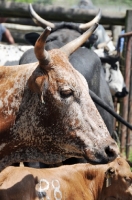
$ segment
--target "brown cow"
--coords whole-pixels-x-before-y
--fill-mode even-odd
[[[70,157],[85,157],[90,163],[106,163],[116,158],[119,151],[116,143],[111,137],[88,92],[88,86],[83,76],[71,66],[68,60],[68,56],[81,46],[84,42],[92,33],[96,28],[98,24],[94,24],[91,28],[78,38],[72,41],[59,49],[55,49],[48,51],[44,50],[45,43],[51,29],[47,28],[37,41],[35,47],[35,53],[39,62],[32,63],[23,65],[0,67],[0,133],[0,170],[14,162],[27,161],[39,161],[48,164],[58,163]]]
[[[47,169],[36,169],[25,167],[8,167],[0,173],[0,200],[37,200],[41,199],[46,200],[99,200],[132,200],[132,175],[129,164],[122,158],[118,158],[109,164],[99,165],[83,164],[67,165],[55,168]]]

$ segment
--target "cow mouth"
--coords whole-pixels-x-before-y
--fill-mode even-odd
[[[88,161],[86,162],[94,165],[99,164],[107,164],[109,161],[110,160],[106,157],[102,157],[100,154],[96,153],[97,154],[92,157],[87,157],[84,153],[84,158]]]
[[[114,142],[113,145],[114,146],[108,146],[106,147],[102,150],[93,149],[93,151],[90,151],[87,147],[84,151],[84,155],[83,155],[84,157],[87,161],[88,162],[92,164],[106,164],[112,161],[117,157],[118,157],[119,153],[118,145],[117,147]]]
[[[116,92],[115,95],[116,97],[121,98],[122,98],[128,95],[129,92],[127,91],[123,91],[125,92]]]

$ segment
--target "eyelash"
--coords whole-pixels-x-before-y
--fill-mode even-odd
[[[73,91],[71,90],[67,90],[63,91],[60,91],[60,96],[63,98],[67,98],[73,95]]]

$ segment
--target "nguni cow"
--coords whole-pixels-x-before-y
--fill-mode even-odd
[[[38,61],[36,62],[23,65],[11,66],[1,66],[0,69],[0,97],[1,95],[0,104],[0,170],[12,163],[23,161],[37,161],[49,164],[58,163],[70,157],[85,157],[88,162],[95,163],[106,163],[115,159],[119,153],[119,149],[115,141],[111,137],[99,113],[88,92],[88,86],[84,77],[76,70],[72,66],[68,60],[68,56],[78,49],[83,44],[96,28],[98,24],[96,24],[79,37],[65,45],[59,49],[53,49],[49,51],[45,51],[45,46],[46,40],[50,32],[50,28],[46,28],[44,32],[36,42],[34,51]]]
[[[69,57],[70,61],[74,68],[81,72],[82,74],[86,79],[88,83],[90,90],[90,94],[95,103],[111,135],[113,134],[113,116],[112,118],[111,114],[114,115],[117,119],[117,115],[113,110],[113,104],[109,88],[104,77],[104,72],[99,58],[94,52],[87,48],[86,49],[82,48],[80,48]],[[35,22],[43,27],[43,28],[47,25],[51,26],[53,30],[52,31],[51,35],[49,37],[46,41],[47,41],[45,48],[49,50],[53,48],[58,48],[64,45],[66,41],[70,41],[72,38],[76,38],[78,34],[79,35],[82,35],[78,32],[82,32],[82,30],[89,26],[90,23],[82,24],[64,23],[66,22],[54,24],[42,19],[37,14],[33,9],[31,3],[29,6],[29,10],[32,17]],[[20,60],[20,64],[22,64],[31,63],[36,61],[36,58],[34,53],[34,49],[31,49],[26,52],[25,52]],[[36,41],[36,40],[39,36],[39,34],[35,33],[31,33],[27,35],[26,34],[26,39],[28,39],[32,45],[34,45]],[[131,128],[132,128],[131,125],[126,122],[124,123],[124,120],[119,116],[118,115],[118,120],[119,120],[123,123]],[[94,22],[100,19],[100,11],[99,14],[94,18],[93,22]],[[68,164],[69,162],[74,163],[78,162],[78,160],[72,158],[72,160],[68,160]],[[97,96],[101,98],[104,105],[104,101],[106,104],[102,107],[102,103],[97,98]],[[103,109],[105,108],[106,109],[106,105],[107,107],[107,112]],[[81,57],[83,59],[78,59]],[[27,163],[26,165],[31,165]],[[85,45],[87,44],[89,43],[85,43]],[[97,95],[95,98],[95,94]],[[65,164],[65,160],[63,163]],[[110,114],[108,112],[112,113]],[[94,96],[93,94],[94,91]]]
[[[99,57],[91,50],[87,48],[80,48],[72,54],[69,58],[70,63],[72,64],[74,68],[78,70],[86,79],[88,83],[90,90],[91,90],[106,103],[110,107],[114,110],[114,108],[111,94],[107,83],[104,76],[104,72]],[[32,15],[33,20],[39,24],[44,28],[46,25],[50,25],[52,29],[52,31],[48,39],[47,39],[45,48],[46,50],[50,50],[54,48],[59,48],[63,46],[66,42],[70,42],[73,38],[77,38],[77,36],[81,35],[82,30],[84,31],[90,24],[91,26],[91,22],[85,24],[81,24],[65,23],[66,22],[54,24],[47,21],[41,18],[37,14],[33,9],[32,5],[30,3],[29,5],[29,9],[31,17]],[[113,116],[96,104],[97,108],[99,111],[111,135],[113,132]],[[34,48],[31,49],[24,53],[20,60],[20,64],[24,64],[29,63],[36,62],[36,57],[34,53]],[[34,45],[36,40],[39,36],[39,34],[31,33],[28,38],[32,43]],[[96,17],[91,21],[93,22],[98,22],[101,16],[101,13],[99,12]]]
[[[105,79],[109,85],[110,90],[113,97],[115,96],[116,97],[121,98],[126,96],[127,94],[128,96],[128,91],[125,84],[123,76],[120,69],[119,64],[120,57],[117,55],[109,55],[107,51],[106,53],[103,48],[99,49],[95,49],[94,52],[100,57],[102,64],[102,65],[104,68],[105,75]]]
[[[39,200],[43,199],[48,200],[81,200],[79,199],[88,200],[116,200],[114,199],[123,200],[132,200],[132,173],[129,165],[124,158],[117,158],[112,162],[108,164],[98,165],[85,164],[81,164],[67,165],[55,168],[47,169],[36,169],[24,167],[14,167],[10,166],[3,170],[0,174],[0,200],[7,200],[11,199],[16,200]]]
[[[110,91],[107,85],[104,74],[104,71],[101,65],[101,63],[97,56],[89,49],[84,47],[80,48],[74,53],[70,56],[70,61],[75,68],[76,69],[83,74],[87,81],[89,85],[90,90],[92,90],[96,95],[102,99],[102,104],[105,102],[111,109],[111,114],[113,110],[113,104],[111,96]],[[90,24],[94,22],[98,22],[101,17],[101,12],[99,12],[97,16],[91,22],[84,24],[67,23],[67,22],[54,23],[54,24],[43,19],[35,12],[31,4],[29,4],[29,11],[32,18],[37,24],[44,28],[47,25],[51,26],[53,30],[51,34],[47,40],[47,43],[45,47],[48,51],[49,50],[53,48],[58,48],[62,46],[67,42],[72,40],[72,38],[76,38],[79,35],[81,35],[81,32],[85,30]],[[96,97],[96,105],[108,129],[111,134],[113,133],[113,117],[109,114],[103,109],[98,105],[98,101]],[[34,54],[34,50],[33,48],[26,52],[25,52],[20,60],[20,64],[30,63],[36,61],[36,58]],[[34,45],[36,41],[39,36],[39,34],[35,33],[30,33],[26,35],[26,39],[30,42],[30,44]],[[115,117],[119,120],[120,116],[118,117],[114,111],[113,113],[114,117]],[[89,46],[89,41],[85,42],[85,47]],[[110,59],[109,63],[113,66],[113,60]],[[120,121],[126,125],[127,124],[123,119]],[[90,41],[96,39],[96,37],[92,37]],[[84,60],[77,59],[80,57],[84,58],[82,59]],[[92,96],[92,97],[95,102],[95,96],[94,99],[92,94]],[[108,110],[110,110],[108,107],[107,112]],[[91,91],[90,94],[91,96]]]
[[[87,81],[89,85],[89,88],[93,91],[105,102],[113,109],[113,104],[110,92],[107,84],[104,77],[104,73],[99,59],[94,52],[88,49],[85,50],[84,48],[80,48],[70,56],[70,61],[75,69],[76,69],[83,74]],[[49,50],[53,48],[58,48],[64,45],[66,41],[70,41],[71,39],[76,37],[82,34],[78,33],[81,32],[85,27],[89,26],[90,23],[83,24],[79,25],[71,23],[64,23],[66,22],[61,23],[53,24],[44,20],[38,16],[36,12],[35,12],[30,3],[29,7],[30,13],[33,19],[44,28],[46,25],[50,25],[53,29],[51,34],[47,40],[47,42],[45,47],[48,51]],[[113,134],[113,117],[103,109],[97,104],[96,105],[110,133]],[[31,49],[24,53],[21,59],[20,60],[20,64],[24,64],[34,62],[36,61],[36,58],[34,54],[34,49]],[[29,39],[31,44],[35,44],[36,40],[39,36],[39,34],[33,33],[26,35],[26,39]],[[95,18],[93,21],[101,19],[100,18],[100,11],[99,13]],[[69,162],[73,163],[73,159]],[[82,59],[77,59],[82,56]],[[74,162],[78,161],[74,159]],[[85,45],[87,44],[88,47],[88,41]],[[80,30],[79,32],[76,30]],[[26,164],[29,165],[31,164]]]
[[[115,63],[114,63],[110,65],[106,63],[105,64],[104,71],[105,69],[105,78],[109,85],[110,90],[113,97],[115,96],[116,97],[121,98],[126,96],[127,94],[128,96],[128,91],[126,87],[126,84],[125,84],[123,76],[120,70],[119,63],[119,62]]]

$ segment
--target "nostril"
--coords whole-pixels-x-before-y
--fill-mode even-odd
[[[113,159],[117,157],[118,155],[117,148],[118,147],[114,148],[115,145],[110,145],[112,146],[108,146],[105,148],[105,152],[109,159]]]

